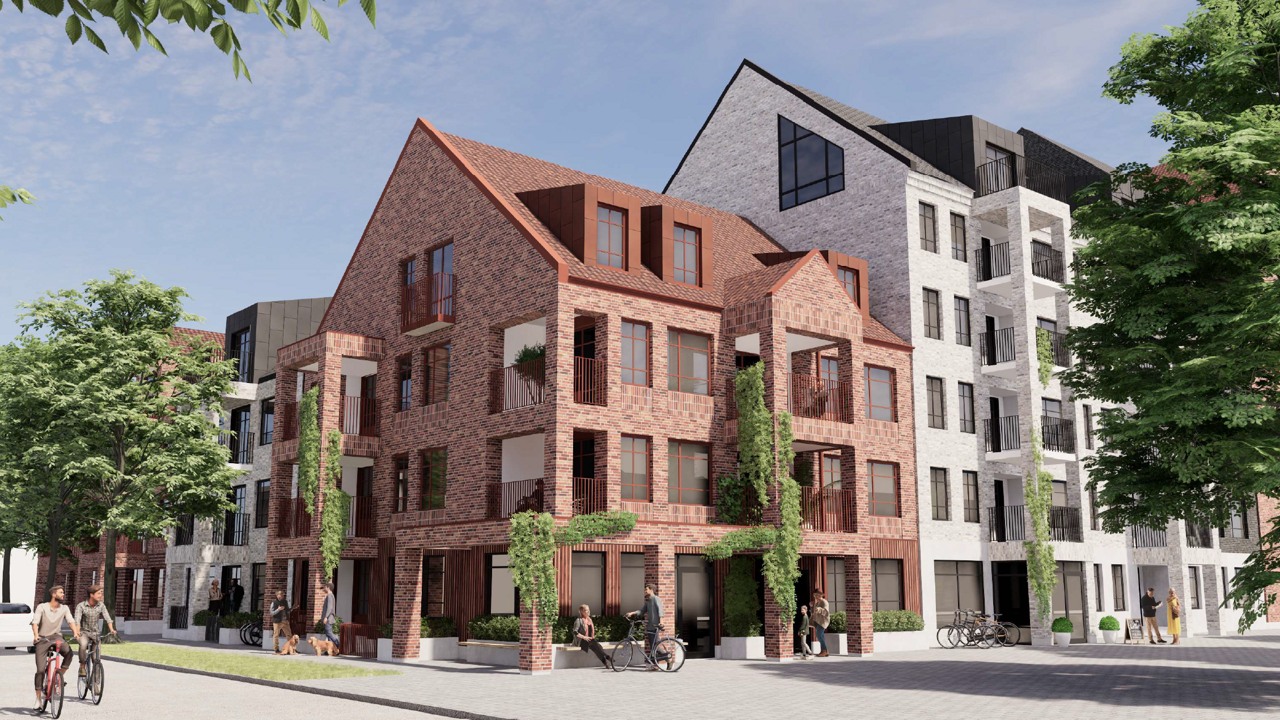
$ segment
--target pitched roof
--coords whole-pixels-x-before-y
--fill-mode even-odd
[[[203,341],[215,343],[221,348],[225,343],[225,334],[220,332],[175,326],[173,329],[176,342],[183,342],[185,338],[192,338]]]

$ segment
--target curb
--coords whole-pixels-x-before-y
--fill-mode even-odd
[[[504,718],[403,701],[382,698],[263,679],[177,667],[144,661],[114,657],[103,655],[104,660],[143,667],[193,675],[197,675],[274,688],[406,710],[462,720],[509,720]]]

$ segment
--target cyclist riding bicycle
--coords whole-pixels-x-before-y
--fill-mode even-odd
[[[78,673],[80,677],[85,677],[86,671],[85,661],[89,646],[89,638],[95,643],[100,642],[100,632],[102,623],[105,619],[111,635],[116,635],[113,621],[103,601],[104,595],[103,587],[99,585],[89,587],[88,598],[77,605],[74,614],[75,625],[79,625],[81,631],[78,635],[78,656],[79,666]]]
[[[42,707],[42,686],[48,658],[48,650],[51,645],[58,642],[58,651],[63,657],[62,675],[64,676],[70,661],[71,653],[69,646],[63,640],[61,629],[64,621],[70,624],[73,634],[79,635],[79,625],[64,602],[65,596],[63,585],[56,585],[49,589],[49,601],[36,607],[31,619],[35,649],[36,670],[35,675],[36,710],[40,711]]]

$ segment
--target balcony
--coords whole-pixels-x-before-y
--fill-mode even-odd
[[[1083,534],[1080,507],[1050,507],[1049,523],[1051,539],[1055,541],[1068,542],[1083,542]]]
[[[376,525],[375,504],[373,496],[355,496],[350,499],[349,515],[347,533],[347,538],[376,538]]]
[[[340,424],[343,434],[371,437],[377,437],[379,432],[376,397],[344,396],[342,400],[340,420]]]
[[[574,356],[574,399],[576,403],[602,406],[607,405],[606,391],[607,385],[607,363],[602,359]]]
[[[411,335],[422,335],[454,324],[454,274],[441,272],[429,275],[403,287],[401,297],[401,332]]]
[[[978,345],[984,373],[990,367],[992,373],[999,374],[1010,371],[1016,372],[1012,365],[1017,356],[1017,345],[1015,328],[1010,327],[987,332],[978,333]],[[1009,364],[1002,368],[998,366]]]
[[[1062,202],[1070,203],[1073,195],[1078,189],[1094,178],[1068,175],[1049,167],[1023,157],[1007,157],[989,162],[977,167],[975,175],[975,198],[999,192],[1016,186],[1020,186]]]
[[[177,525],[175,529],[175,546],[186,545],[191,545],[194,537],[194,516],[189,514],[179,516]]]
[[[307,512],[307,507],[303,498],[289,498],[284,500],[279,510],[279,521],[278,536],[282,538],[289,538],[308,537],[311,533],[311,514]]]
[[[1026,516],[1023,505],[1016,506],[997,506],[988,508],[988,524],[991,542],[1005,542],[1022,541],[1026,539]]]
[[[1006,453],[1020,450],[1020,435],[1019,416],[1015,415],[983,420],[984,427],[985,449],[987,453]]]
[[[1073,421],[1061,418],[1046,416],[1041,416],[1043,447],[1045,451],[1069,454],[1075,454],[1075,437]]]
[[[1186,526],[1187,546],[1193,548],[1212,548],[1212,533],[1210,528],[1206,526],[1197,525],[1187,521]]]
[[[801,513],[803,529],[818,532],[839,532],[850,533],[856,530],[855,498],[852,490],[833,488],[801,487]]]
[[[1155,529],[1139,526],[1131,526],[1132,546],[1135,548],[1162,548],[1167,546],[1167,535],[1165,529]]]
[[[1065,273],[1064,256],[1062,252],[1051,248],[1048,244],[1038,242],[1031,242],[1032,254],[1032,273],[1033,277],[1061,284],[1065,281]],[[1042,297],[1038,292],[1036,297]]]
[[[250,514],[243,512],[230,512],[215,520],[213,527],[213,543],[226,546],[242,546],[247,545]]]
[[[491,482],[488,495],[488,518],[493,519],[505,519],[516,513],[526,511],[542,512],[544,508],[544,483],[542,478],[507,482]]]
[[[253,464],[254,433],[249,432],[239,433],[227,432],[219,432],[218,442],[221,446],[227,447],[230,451],[229,464]]]
[[[573,478],[573,515],[589,514],[608,510],[607,495],[607,486],[605,480],[593,478]]]
[[[1060,367],[1070,367],[1070,355],[1066,343],[1066,333],[1045,330],[1049,336],[1054,365]]]
[[[493,413],[522,408],[543,403],[546,397],[545,380],[545,358],[538,358],[521,363],[517,363],[492,372],[490,406]]]
[[[789,376],[789,410],[793,416],[847,423],[853,421],[851,394],[849,384],[804,374],[792,373]]]
[[[974,251],[974,262],[978,283],[1007,278],[1011,273],[1011,266],[1008,241],[980,248]]]
[[[298,438],[298,402],[278,401],[275,406],[274,429],[274,438],[283,441],[294,440]]]

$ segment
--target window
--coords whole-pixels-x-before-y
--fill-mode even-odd
[[[669,441],[668,451],[669,465],[668,487],[670,503],[694,505],[709,505],[709,459],[708,447],[702,444],[674,441]]]
[[[1201,609],[1202,604],[1201,597],[1201,581],[1200,568],[1197,566],[1189,566],[1189,578],[1190,592],[1189,603],[1191,609]]]
[[[426,349],[426,369],[427,375],[425,383],[426,393],[425,401],[427,405],[448,401],[450,372],[451,344],[448,343]]]
[[[945,399],[942,379],[934,377],[926,377],[927,390],[928,424],[930,428],[945,429],[946,425]]]
[[[940,307],[939,292],[925,287],[923,291],[923,302],[925,331],[926,337],[933,339],[942,339],[942,323]]]
[[[493,554],[488,556],[488,614],[502,614],[511,615],[516,613],[517,603],[516,592],[509,565],[509,554]]]
[[[153,599],[153,603],[152,607],[163,607],[165,604],[166,582],[166,568],[158,568],[157,575],[156,593]]]
[[[266,575],[266,563],[251,563],[250,586],[249,592],[250,596],[249,611],[256,614],[261,614],[265,589]]]
[[[444,557],[437,555],[423,557],[423,583],[420,614],[424,617],[444,617]]]
[[[700,285],[700,269],[701,239],[700,230],[675,223],[674,228],[673,257],[673,267],[674,281],[696,286]]]
[[[979,511],[980,505],[977,473],[973,471],[962,471],[964,511],[964,522],[980,523]]]
[[[934,567],[936,612],[937,623],[941,627],[953,622],[955,610],[970,610],[984,607],[984,599],[981,563],[976,561],[934,560]]]
[[[412,402],[412,356],[405,356],[398,359],[397,363],[398,381],[398,391],[397,406],[399,411],[404,411],[410,409]]]
[[[1095,604],[1095,610],[1099,612],[1104,611],[1103,596],[1103,572],[1102,565],[1094,563]]]
[[[260,444],[264,445],[273,443],[274,427],[274,416],[275,410],[274,397],[263,401],[261,409],[260,436]]]
[[[951,224],[951,230],[952,252],[953,259],[959,260],[966,263],[967,261],[966,218],[962,215],[954,213],[950,214]]]
[[[954,310],[954,317],[956,332],[956,344],[968,347],[971,346],[970,309],[969,299],[957,296],[953,298]]]
[[[838,267],[837,272],[837,278],[847,293],[856,305],[860,305],[860,275],[858,270],[844,267]]]
[[[1091,530],[1097,531],[1101,530],[1101,523],[1099,515],[1097,493],[1096,487],[1090,486],[1089,491]]]
[[[895,517],[899,516],[898,497],[898,467],[894,464],[875,462],[868,462],[868,476],[870,480],[870,492],[871,496],[870,509],[870,515],[888,517]]]
[[[603,614],[605,588],[604,553],[596,552],[573,552],[571,559],[571,605],[576,616],[578,606],[585,604],[589,606],[593,615]]]
[[[1090,405],[1086,404],[1083,407],[1083,411],[1085,435],[1085,443],[1086,449],[1094,449],[1094,424],[1092,410]]]
[[[837,455],[833,455],[826,453],[822,453],[820,457],[820,482],[822,488],[837,489],[841,488],[841,457]]]
[[[1112,571],[1113,609],[1116,611],[1124,611],[1126,608],[1126,599],[1124,575],[1124,569],[1122,565],[1112,565]]]
[[[269,520],[270,494],[271,480],[258,480],[255,486],[255,528],[264,528],[268,527]]]
[[[950,520],[948,471],[943,468],[930,468],[931,493],[932,501],[932,520]]]
[[[1244,513],[1240,511],[1232,511],[1228,524],[1220,533],[1220,537],[1230,538],[1245,539],[1249,538],[1248,531],[1248,527]]]
[[[1067,507],[1067,485],[1065,481],[1058,481],[1052,481],[1052,507]]]
[[[1061,419],[1062,415],[1062,404],[1060,400],[1048,398],[1042,398],[1042,415],[1046,418],[1057,419]]]
[[[638,607],[643,600],[643,587],[645,583],[645,565],[643,553],[621,553],[620,594],[623,609]]]
[[[447,481],[447,449],[436,449],[423,452],[422,457],[423,464],[422,469],[420,509],[425,510],[439,510],[445,508]]]
[[[626,269],[625,256],[625,245],[627,213],[622,209],[602,204],[597,206],[596,264],[619,269]]]
[[[896,422],[895,374],[891,369],[871,366],[865,366],[865,378],[867,405],[866,416],[871,419]]]
[[[979,174],[979,183],[987,186],[990,193],[1010,188],[1016,185],[1016,168],[1013,154],[1002,148],[988,144],[985,148],[985,157],[987,164]]]
[[[251,330],[247,328],[233,333],[230,340],[230,353],[231,359],[237,360],[235,381],[247,383],[253,381],[252,364],[252,341]]]
[[[826,561],[826,576],[825,591],[831,613],[842,612],[846,611],[846,584],[844,560],[840,557],[828,557]]]
[[[408,488],[408,477],[409,465],[408,458],[403,457],[395,458],[395,512],[403,512],[407,510]]]
[[[710,338],[704,335],[673,330],[668,332],[668,390],[705,395],[708,394],[710,365]]]
[[[649,325],[623,320],[621,324],[621,361],[622,373],[621,380],[623,384],[642,386],[649,386]]]
[[[779,115],[779,175],[780,209],[785,210],[840,191],[844,189],[844,149]]]
[[[893,559],[872,559],[873,581],[873,611],[891,611],[903,609],[902,567],[901,560]]]
[[[405,260],[401,262],[401,274],[403,285],[407,287],[414,285],[416,278],[416,260],[412,258]]]
[[[976,434],[974,387],[971,383],[959,382],[958,387],[958,397],[960,420],[960,432]]]
[[[453,273],[453,265],[454,247],[452,241],[450,243],[437,247],[430,251],[429,255],[430,265],[430,272],[434,275]]]
[[[936,208],[932,205],[921,202],[919,206],[919,230],[922,250],[938,253]]]
[[[645,502],[650,502],[649,451],[647,438],[623,435],[621,439],[621,499]]]
[[[1230,589],[1228,573],[1228,568],[1222,565],[1221,569],[1222,585],[1223,607],[1229,609],[1233,609],[1233,606],[1230,595]]]

